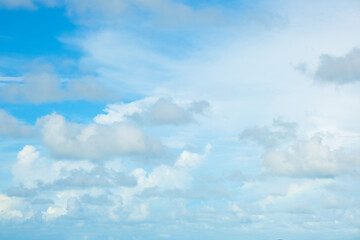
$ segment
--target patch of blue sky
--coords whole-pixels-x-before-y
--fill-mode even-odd
[[[41,7],[36,10],[19,9],[15,10],[0,9],[0,56],[18,56],[38,57],[42,55],[70,55],[74,53],[68,49],[64,48],[63,43],[59,41],[59,37],[71,33],[77,28],[66,15],[64,8],[47,8]]]

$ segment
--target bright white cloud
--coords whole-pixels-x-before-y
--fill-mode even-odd
[[[12,172],[15,182],[27,188],[34,188],[38,186],[38,184],[48,184],[60,179],[65,178],[69,176],[70,172],[82,170],[88,172],[94,168],[94,165],[86,161],[71,162],[61,161],[55,162],[49,161],[44,158],[40,157],[40,153],[36,149],[34,146],[27,145],[17,154],[17,161],[12,168]]]
[[[137,180],[137,186],[130,188],[126,187],[122,187],[118,190],[114,190],[115,195],[119,196],[123,204],[113,208],[116,209],[120,207],[127,208],[135,208],[129,215],[129,219],[139,219],[131,215],[134,215],[147,216],[148,214],[146,204],[142,203],[138,206],[134,199],[138,197],[147,190],[156,189],[157,193],[155,196],[166,194],[166,191],[171,190],[183,190],[191,188],[191,183],[193,179],[191,172],[195,167],[199,166],[200,162],[208,153],[210,149],[210,145],[205,146],[205,152],[203,155],[192,153],[185,151],[180,155],[173,166],[161,165],[154,168],[149,172],[148,172],[141,168],[136,169],[131,173]],[[116,213],[114,213],[115,219],[116,217]]]
[[[160,155],[166,153],[166,149],[159,141],[147,135],[140,130],[132,126],[123,124],[118,124],[107,126],[95,124],[83,125],[67,122],[63,116],[54,113],[38,119],[37,125],[41,130],[43,143],[55,156],[64,157],[102,160],[128,154],[135,154]]]

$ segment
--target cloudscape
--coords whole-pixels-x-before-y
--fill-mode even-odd
[[[187,240],[360,240],[360,2],[356,0],[138,0],[0,0],[0,240],[153,240],[164,239]]]

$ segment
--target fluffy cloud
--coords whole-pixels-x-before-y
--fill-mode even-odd
[[[157,140],[147,135],[143,132],[135,127],[123,124],[116,124],[109,126],[95,124],[83,125],[67,122],[63,116],[54,113],[38,119],[37,126],[41,129],[43,144],[49,148],[53,155],[60,157],[80,158],[91,159],[105,159],[115,157],[122,155],[135,154],[145,154],[148,156],[155,155],[159,156],[167,151],[163,145]]]
[[[265,152],[263,156],[263,165],[265,172],[281,176],[298,177],[333,177],[342,174],[358,174],[360,170],[359,152],[350,152],[340,150],[332,150],[321,143],[321,139],[315,137],[307,141],[299,141],[295,143],[287,150],[270,150]]]
[[[27,204],[26,204],[19,199],[18,199],[14,197],[10,197],[4,194],[0,194],[0,219],[4,219],[6,220],[10,219],[25,220],[30,218],[34,215],[33,214],[32,210],[28,208]]]
[[[145,98],[145,99],[132,102],[125,104],[116,104],[108,105],[105,110],[106,114],[100,114],[95,117],[95,122],[103,124],[110,124],[118,122],[123,122],[131,120],[142,123],[148,123],[158,125],[178,125],[193,122],[195,115],[203,114],[205,110],[209,108],[209,103],[205,101],[195,101],[185,104],[179,104],[174,102],[169,98]]]
[[[91,78],[86,78],[79,80],[67,80],[63,81],[54,75],[46,72],[42,72],[40,73],[35,73],[24,76],[23,81],[21,82],[11,82],[3,84],[0,88],[0,100],[13,103],[33,103],[56,102],[67,100],[91,100],[110,99],[113,95],[110,91],[99,85]]]
[[[326,54],[320,56],[320,62],[315,74],[315,77],[322,81],[331,83],[340,84],[345,84],[360,81],[360,49],[356,48],[348,53],[344,56],[339,57]]]
[[[136,169],[131,173],[137,180],[137,186],[132,188],[121,188],[118,193],[123,201],[125,206],[132,203],[134,198],[142,194],[156,196],[173,195],[172,190],[184,190],[191,187],[192,176],[190,173],[193,169],[197,167],[207,155],[210,150],[211,146],[207,144],[204,154],[198,154],[185,151],[179,156],[173,166],[161,165],[154,168],[149,172],[141,168]],[[150,190],[151,194],[148,194]]]
[[[339,129],[330,127],[323,123],[321,128],[312,126],[310,130],[297,131],[298,124],[294,122],[287,122],[277,119],[273,121],[272,126],[254,127],[243,130],[239,137],[240,140],[256,143],[264,147],[264,151],[261,157],[263,173],[273,175],[288,177],[301,177],[320,178],[333,177],[345,174],[358,174],[360,170],[360,161],[357,159],[360,153],[355,146],[358,144],[356,133],[349,133]],[[355,136],[350,139],[348,136]]]
[[[7,195],[5,200],[18,199],[25,199],[34,206],[40,204],[42,217],[46,221],[73,214],[82,209],[90,209],[100,215],[99,211],[110,211],[110,209],[117,209],[123,214],[127,214],[128,219],[132,221],[138,221],[146,219],[149,214],[149,206],[146,199],[141,199],[141,194],[146,190],[157,189],[155,197],[166,197],[174,194],[168,191],[177,190],[183,190],[191,188],[192,177],[190,171],[199,166],[210,150],[210,145],[206,145],[204,154],[193,153],[186,151],[182,152],[172,166],[164,165],[157,166],[148,172],[141,168],[137,168],[129,175],[110,167],[105,167],[84,161],[71,162],[63,161],[56,161],[40,157],[40,153],[32,146],[25,146],[18,154],[17,161],[13,166],[13,172],[14,179],[18,186],[10,188],[6,191]],[[24,218],[21,212],[7,210],[6,215],[11,214],[15,217]],[[187,197],[198,197],[204,193],[195,193],[194,191],[181,194]],[[41,198],[46,196],[47,200]]]
[[[17,137],[26,136],[30,135],[32,131],[32,127],[24,124],[17,119],[13,116],[9,114],[5,111],[0,109],[0,135],[7,136]]]
[[[27,145],[17,154],[17,161],[12,168],[12,172],[15,182],[28,189],[31,188],[36,188],[40,184],[48,184],[53,183],[57,180],[69,177],[70,173],[74,171],[83,171],[87,172],[91,171],[94,167],[94,165],[86,161],[71,162],[63,161],[54,162],[40,157],[40,153],[36,149],[34,146]],[[22,189],[12,189],[13,194],[17,195],[22,194],[28,195],[30,192],[27,190],[18,191]]]

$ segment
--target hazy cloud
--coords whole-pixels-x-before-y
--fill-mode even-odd
[[[258,144],[266,148],[271,148],[276,147],[283,143],[286,143],[296,138],[297,132],[297,124],[293,122],[287,122],[280,119],[274,119],[271,127],[267,126],[259,127],[254,127],[248,128],[242,131],[239,135],[239,139],[243,141],[243,140]]]
[[[0,109],[0,135],[7,136],[15,137],[28,136],[32,133],[32,126],[27,125],[23,123],[17,119],[13,116],[9,114],[5,111]]]
[[[336,56],[325,54],[320,56],[320,60],[319,65],[315,73],[315,77],[320,80],[326,82],[338,84],[345,84],[360,81],[360,49],[356,48],[352,50],[344,56]]]
[[[110,99],[114,96],[112,92],[97,84],[95,80],[89,77],[78,80],[69,80],[63,81],[53,74],[44,72],[40,73],[35,73],[24,76],[22,82],[16,82],[6,83],[0,86],[0,100],[4,102],[17,103],[35,103],[35,104],[47,102],[58,102],[68,100],[88,100],[92,101],[106,99]]]

